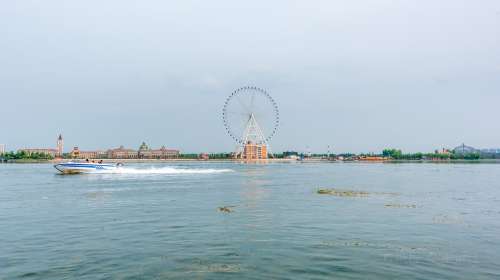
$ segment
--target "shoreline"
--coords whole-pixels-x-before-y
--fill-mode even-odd
[[[306,159],[302,160],[290,159],[271,159],[246,161],[237,159],[98,159],[97,161],[101,160],[105,163],[159,163],[182,162],[228,162],[254,164],[277,163],[332,163],[341,164],[343,163],[348,164],[352,163],[354,164],[358,163],[377,164],[405,164],[412,163],[427,164],[431,163],[436,164],[500,164],[500,159],[489,159],[467,160],[460,159],[458,160],[374,160],[364,160],[346,161],[322,159]],[[35,160],[26,159],[22,159],[20,160],[11,160],[7,162],[0,162],[0,163],[11,164],[54,164],[67,161],[85,162],[83,159],[72,160],[72,159]]]

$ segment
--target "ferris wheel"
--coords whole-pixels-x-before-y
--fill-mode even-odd
[[[235,90],[226,100],[223,109],[223,122],[227,132],[237,143],[241,145],[249,143],[260,144],[266,144],[275,134],[279,125],[279,112],[277,104],[271,96],[264,90],[260,88],[247,86]]]

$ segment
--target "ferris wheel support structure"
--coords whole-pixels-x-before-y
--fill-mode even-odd
[[[275,101],[265,90],[255,87],[243,87],[234,91],[226,100],[223,110],[223,122],[227,133],[235,140],[238,145],[236,149],[236,155],[241,155],[246,144],[254,144],[262,148],[264,145],[267,153],[272,155],[269,145],[269,141],[274,135],[279,125],[279,112]]]

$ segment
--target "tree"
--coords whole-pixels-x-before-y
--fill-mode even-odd
[[[383,156],[386,157],[390,157],[396,159],[401,159],[403,156],[402,151],[398,149],[384,149],[382,153]]]

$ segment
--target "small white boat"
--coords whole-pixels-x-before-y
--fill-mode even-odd
[[[105,171],[111,171],[116,170],[122,167],[124,165],[121,163],[117,163],[116,165],[112,164],[95,163],[85,162],[65,162],[67,163],[62,163],[54,165],[57,170],[64,174],[74,174],[89,173],[93,173]]]

